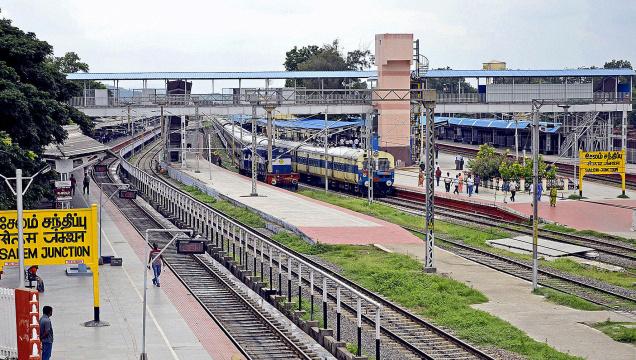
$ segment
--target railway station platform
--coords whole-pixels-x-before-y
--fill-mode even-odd
[[[52,322],[55,335],[52,359],[105,360],[138,359],[141,351],[142,324],[144,240],[116,208],[110,203],[103,207],[103,255],[114,255],[123,259],[123,267],[100,266],[100,301],[101,319],[109,323],[108,327],[88,328],[82,325],[93,317],[92,278],[88,276],[70,277],[65,275],[65,266],[41,266],[38,274],[44,279],[46,291],[41,294],[41,305],[53,306]],[[164,267],[161,277],[161,288],[154,287],[149,280],[146,349],[149,359],[182,360],[224,359],[231,360],[233,355],[240,354],[223,332],[182,285],[169,269]],[[91,183],[89,196],[82,195],[80,185],[72,202],[72,207],[86,207],[90,204],[99,202],[99,188],[95,183]],[[0,283],[0,287],[15,287],[17,283],[17,268],[7,268]],[[82,173],[77,173],[79,186],[83,178]]]
[[[570,195],[579,191],[559,191],[557,207],[550,207],[548,193],[544,190],[539,207],[539,217],[554,222],[572,227],[581,230],[594,230],[629,237],[636,237],[636,192],[628,189],[626,193],[631,199],[616,199],[620,192],[619,187],[587,181],[584,184],[584,195],[586,199],[580,201],[566,199]],[[434,187],[436,195],[452,197],[468,201],[491,204],[508,208],[528,216],[532,214],[532,195],[526,192],[517,191],[515,198],[516,202],[511,202],[509,192],[505,198],[504,193],[500,190],[479,187],[479,193],[469,198],[467,192],[467,187],[464,183],[462,194],[453,194],[454,186],[451,185],[451,191],[446,194],[442,177],[439,186]],[[403,187],[412,190],[424,192],[424,188],[417,186],[419,169],[415,167],[396,169],[395,178],[396,186]],[[461,170],[455,170],[455,155],[441,152],[436,160],[442,171],[444,178],[448,172],[453,179]],[[464,173],[468,173],[467,158],[465,158]]]
[[[251,178],[240,175],[212,164],[212,180],[210,180],[209,169],[210,163],[205,160],[188,160],[187,167],[182,169],[173,168],[172,171],[182,183],[192,183],[192,179],[196,180],[197,184],[203,184],[211,190],[235,202],[240,203],[271,219],[281,222],[293,230],[298,230],[316,242],[328,244],[389,244],[393,243],[408,244],[422,243],[420,239],[398,226],[381,220],[309,198],[289,191],[259,182],[257,186],[258,197],[249,197],[251,190]],[[198,173],[194,170],[198,168],[202,171]]]
[[[436,247],[434,264],[439,274],[443,274],[464,283],[486,295],[489,301],[485,303],[473,305],[473,307],[484,311],[512,324],[537,341],[544,342],[560,351],[592,360],[632,360],[636,358],[636,347],[630,344],[616,342],[608,336],[586,324],[601,322],[608,320],[634,322],[633,316],[607,311],[582,311],[551,303],[540,296],[531,293],[531,283],[476,263]],[[423,261],[425,253],[424,244],[411,245],[393,244],[384,246],[392,251],[413,256]]]

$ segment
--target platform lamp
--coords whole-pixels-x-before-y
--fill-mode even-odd
[[[38,175],[47,173],[51,170],[51,166],[48,164],[33,175],[29,177],[22,177],[22,169],[16,169],[16,177],[6,177],[0,174],[13,194],[16,196],[17,214],[18,240],[19,273],[19,288],[24,287],[25,276],[24,253],[23,219],[23,196],[28,190],[33,181]],[[10,184],[9,180],[16,180],[16,185],[15,190]],[[29,181],[25,188],[23,190],[23,181],[28,179]]]

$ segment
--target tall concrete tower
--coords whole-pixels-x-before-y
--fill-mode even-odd
[[[413,57],[413,34],[375,34],[375,60],[378,72],[377,89],[410,89],[410,76]],[[410,101],[379,101],[375,103],[378,112],[378,126],[379,144],[381,149],[390,153],[400,162],[402,166],[410,164]]]

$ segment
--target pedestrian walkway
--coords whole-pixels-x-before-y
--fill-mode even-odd
[[[634,319],[616,313],[605,311],[581,311],[550,303],[540,296],[532,294],[530,283],[473,262],[441,249],[434,248],[435,266],[439,274],[447,275],[485,294],[488,298],[489,302],[472,306],[509,322],[539,342],[545,342],[560,351],[592,360],[631,360],[636,359],[636,347],[630,344],[616,342],[603,333],[584,324],[604,321],[608,319],[615,321],[634,321]],[[385,246],[393,251],[410,255],[422,260],[425,253],[424,244],[412,245],[397,244]]]
[[[216,166],[212,166],[212,181],[208,170],[210,163],[205,160],[188,160],[188,167],[181,169],[173,168],[170,172],[184,183],[192,183],[192,179],[196,180],[198,184],[204,184],[209,187],[211,193],[216,193],[233,201],[244,205],[269,218],[301,232],[317,242],[332,244],[360,244],[421,243],[420,239],[398,226],[393,224],[319,201],[314,200],[296,193],[259,182],[257,186],[259,197],[251,197],[251,179]],[[198,173],[194,169],[206,169]],[[197,168],[197,161],[201,162]]]
[[[144,240],[112,204],[107,204],[103,212],[103,255],[116,255],[123,259],[123,267],[100,266],[101,319],[109,323],[109,327],[88,328],[81,325],[85,322],[93,319],[92,277],[69,277],[65,275],[65,266],[41,266],[39,273],[45,281],[46,290],[41,296],[41,306],[50,305],[54,308],[52,319],[55,335],[52,359],[77,360],[103,359],[107,360],[138,359],[141,352],[142,315]],[[238,351],[209,316],[168,269],[162,273],[162,288],[149,287],[148,291],[148,307],[146,349],[149,359],[180,360],[231,359]],[[91,194],[87,197],[77,191],[73,201],[73,207],[84,207],[99,201],[99,190],[96,184],[91,183]],[[0,281],[0,287],[15,287],[17,283],[17,268],[8,268]]]

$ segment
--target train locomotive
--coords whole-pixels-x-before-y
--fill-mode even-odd
[[[389,195],[393,191],[395,164],[394,157],[389,153],[375,150],[370,163],[366,150],[341,146],[329,148],[327,152],[327,177],[330,188],[356,193],[366,193],[368,185],[372,182],[375,195]],[[283,185],[280,179],[292,179],[296,179],[296,188],[298,179],[304,182],[314,184],[324,184],[325,178],[325,152],[324,148],[307,145],[295,141],[275,140],[273,150],[274,167],[279,166],[278,173],[265,175],[267,154],[266,148],[267,138],[262,136],[257,136],[257,155],[259,155],[259,178],[271,184],[273,179],[275,185]],[[241,173],[251,175],[251,148],[248,144],[251,140],[251,133],[237,126],[233,127],[230,121],[224,119],[218,121],[228,142],[233,140],[229,137],[233,136],[235,142],[241,143],[240,150],[235,147],[236,155],[241,156]],[[369,164],[373,165],[373,171],[370,175]],[[287,162],[291,162],[291,167],[286,166]],[[278,166],[275,162],[281,162]]]
[[[257,162],[257,179],[274,186],[298,188],[298,183],[300,176],[298,173],[292,171],[292,156],[283,149],[274,147],[272,153],[272,172],[268,172],[267,153],[267,148],[259,145],[256,150]],[[241,159],[239,163],[239,173],[248,176],[252,176],[252,162],[254,158],[252,155],[252,149],[249,145],[242,149]]]

